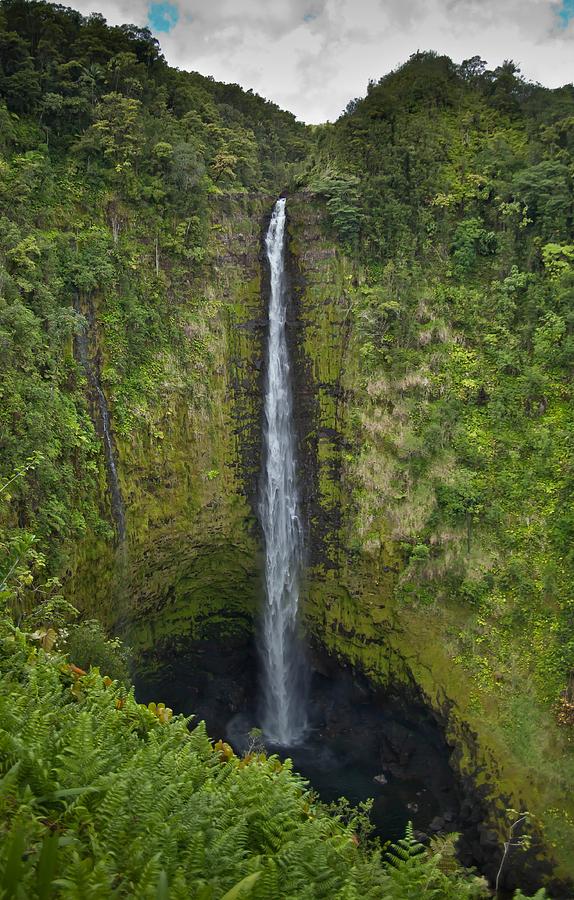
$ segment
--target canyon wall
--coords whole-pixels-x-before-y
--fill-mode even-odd
[[[192,650],[200,642],[225,639],[227,647],[237,644],[239,657],[250,638],[260,590],[260,561],[254,508],[260,453],[262,336],[265,325],[264,301],[261,290],[261,228],[273,198],[256,196],[215,203],[210,223],[213,252],[208,269],[191,281],[190,298],[179,296],[175,302],[205,305],[200,337],[209,346],[210,360],[200,373],[201,391],[185,390],[185,371],[174,371],[150,422],[135,427],[129,439],[115,438],[119,476],[126,509],[126,538],[122,544],[91,537],[77,548],[68,594],[87,611],[96,610],[135,649],[135,674],[160,668],[164,672],[175,655]],[[189,327],[188,341],[196,338],[193,328]],[[101,476],[102,492],[106,493],[105,476]]]
[[[260,455],[261,391],[267,288],[260,243],[274,197],[246,195],[214,202],[211,221],[212,258],[208,268],[192,282],[192,292],[208,306],[202,338],[210,344],[212,361],[202,374],[203,388],[200,398],[183,390],[181,373],[175,372],[151,423],[116,444],[120,482],[126,508],[126,541],[119,545],[95,538],[78,547],[69,586],[70,596],[86,610],[104,610],[106,620],[135,650],[135,678],[168,680],[176,659],[186,657],[195,697],[207,692],[211,675],[226,673],[230,684],[247,662],[253,667],[253,634],[261,591],[260,539],[255,510]],[[514,748],[497,741],[492,724],[499,714],[495,703],[476,707],[476,687],[454,658],[450,634],[464,626],[464,610],[447,604],[424,605],[399,602],[394,591],[402,564],[400,549],[385,532],[384,509],[375,522],[376,540],[366,540],[357,525],[360,486],[355,472],[361,449],[363,405],[367,403],[360,377],[352,295],[361,282],[361,270],[325,234],[321,206],[302,193],[288,200],[289,259],[293,306],[288,326],[295,364],[295,408],[308,552],[303,612],[306,629],[318,658],[325,651],[378,686],[410,692],[432,710],[452,749],[451,762],[465,788],[464,818],[474,826],[475,843],[465,848],[465,862],[480,861],[492,876],[508,829],[506,808],[528,809],[537,814],[532,850],[511,859],[512,879],[526,886],[550,871],[549,856],[556,855],[559,876],[572,874],[566,848],[555,840],[561,820],[574,813],[558,788],[522,763]]]
[[[502,843],[508,836],[509,808],[533,812],[532,846],[528,853],[515,852],[510,864],[516,884],[533,885],[551,872],[550,857],[555,856],[560,875],[571,876],[571,863],[560,827],[568,827],[573,810],[560,785],[550,783],[543,772],[535,771],[521,758],[521,748],[501,741],[495,726],[502,713],[487,691],[477,698],[477,686],[457,660],[453,636],[465,628],[465,611],[457,604],[439,601],[432,604],[405,602],[395,589],[404,563],[399,544],[386,532],[385,509],[380,507],[367,535],[359,520],[364,483],[356,475],[364,441],[367,437],[364,412],[370,402],[359,369],[360,347],[356,339],[354,298],[363,278],[360,270],[326,238],[321,208],[302,195],[290,201],[290,243],[296,315],[299,323],[298,355],[301,458],[310,533],[310,552],[305,608],[306,627],[313,643],[363,674],[374,684],[405,689],[420,697],[435,714],[452,749],[451,762],[467,789],[462,811],[475,834],[473,847],[465,847],[467,865],[477,861],[494,877]],[[377,496],[369,497],[370,506],[377,508]]]

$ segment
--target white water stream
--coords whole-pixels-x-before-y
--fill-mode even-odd
[[[260,513],[265,545],[265,576],[266,600],[264,608],[262,638],[263,682],[263,733],[269,741],[288,747],[301,740],[306,728],[306,674],[297,621],[303,543],[297,480],[291,372],[286,334],[286,316],[289,299],[285,274],[285,245],[286,201],[280,198],[275,205],[266,237],[266,249],[270,270],[269,326],[267,350],[267,370],[264,407],[264,466],[260,499]]]

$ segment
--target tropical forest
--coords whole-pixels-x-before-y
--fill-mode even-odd
[[[309,126],[252,90],[169,65],[152,30],[38,0],[0,0],[0,900],[156,900],[449,900],[574,898],[574,85],[550,89],[524,76],[512,60],[491,68],[478,54],[459,63],[433,50],[417,51],[395,68],[383,69],[333,122]]]

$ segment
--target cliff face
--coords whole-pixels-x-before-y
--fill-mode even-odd
[[[475,828],[474,844],[465,848],[468,863],[479,860],[494,876],[500,848],[508,833],[509,809],[530,810],[534,815],[532,850],[514,856],[509,883],[533,884],[551,870],[548,860],[555,856],[559,875],[573,876],[567,850],[573,805],[560,784],[550,784],[544,772],[533,770],[519,742],[503,741],[497,726],[504,712],[486,685],[482,693],[457,659],[456,638],[464,632],[469,613],[453,602],[437,601],[431,605],[405,602],[397,588],[404,563],[399,544],[386,533],[385,509],[379,509],[366,535],[360,513],[366,502],[377,511],[376,490],[365,500],[365,486],[357,471],[364,442],[369,440],[367,409],[372,402],[360,377],[358,359],[356,289],[361,283],[361,271],[325,240],[321,209],[304,196],[291,198],[289,206],[292,271],[298,329],[296,339],[301,456],[309,529],[309,559],[305,606],[306,625],[313,643],[369,677],[372,683],[391,688],[398,685],[420,697],[435,714],[452,749],[451,762],[467,792],[462,812]],[[556,739],[555,749],[568,767],[569,753],[549,714],[544,726]],[[516,694],[527,691],[527,685],[515,684]]]
[[[202,392],[184,387],[186,371],[173,371],[163,395],[146,424],[134,430],[129,440],[114,438],[120,482],[126,510],[126,538],[119,545],[90,538],[76,551],[75,572],[69,584],[69,595],[86,610],[95,609],[135,648],[136,673],[165,667],[173,656],[214,637],[242,643],[250,639],[259,592],[259,563],[254,506],[259,459],[261,392],[259,387],[265,317],[260,261],[262,220],[273,199],[259,196],[214,204],[210,226],[214,252],[206,272],[191,282],[189,304],[201,303],[205,309],[200,339],[209,346],[210,358],[200,375]],[[192,325],[187,327],[188,341],[198,337]],[[98,311],[96,307],[94,328],[98,329]],[[185,296],[174,299],[185,306]],[[102,491],[106,492],[105,478],[101,477]]]
[[[136,679],[168,679],[177,659],[187,659],[189,681],[199,698],[209,690],[211,674],[227,672],[231,691],[234,673],[253,664],[253,635],[261,592],[260,542],[255,510],[260,454],[262,364],[266,321],[266,274],[261,255],[262,235],[273,197],[245,196],[213,205],[210,230],[216,250],[208,269],[192,283],[189,303],[206,303],[202,339],[210,345],[211,361],[203,372],[201,397],[181,388],[181,373],[175,372],[149,422],[128,441],[115,438],[119,476],[126,509],[126,540],[118,547],[94,538],[78,548],[69,595],[86,609],[97,608],[135,649]],[[395,590],[402,564],[399,546],[386,535],[383,513],[374,521],[375,539],[367,541],[356,523],[362,499],[356,464],[364,437],[362,411],[368,402],[359,375],[354,292],[361,281],[361,271],[324,236],[321,210],[307,195],[295,195],[288,200],[290,271],[294,303],[288,331],[294,357],[296,414],[308,553],[303,615],[312,645],[365,675],[376,686],[397,686],[424,700],[442,727],[452,751],[451,762],[465,787],[464,818],[474,825],[475,845],[466,845],[467,862],[482,861],[492,875],[507,828],[505,808],[529,809],[538,815],[532,850],[510,864],[522,886],[546,872],[550,852],[557,856],[560,875],[572,875],[561,829],[573,812],[560,790],[524,764],[515,748],[501,743],[493,726],[500,711],[490,697],[477,713],[475,686],[453,656],[451,635],[464,627],[464,610],[445,604],[428,607],[397,601]]]

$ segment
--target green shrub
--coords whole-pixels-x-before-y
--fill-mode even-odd
[[[129,686],[130,681],[129,670],[130,652],[118,638],[109,639],[101,624],[98,620],[90,620],[69,626],[64,643],[64,649],[73,663],[86,671],[91,667],[97,667],[102,674]]]
[[[93,670],[87,676],[63,658],[32,646],[24,634],[3,621],[1,628],[0,663],[4,685],[0,700],[0,883],[5,897],[107,898],[112,897],[229,898],[379,897],[383,874],[377,854],[355,846],[352,821],[345,825],[320,807],[288,763],[255,752],[240,760],[226,743],[211,744],[202,723],[191,732],[185,718],[169,716],[164,708],[137,704],[132,691]]]
[[[389,847],[385,856],[365,838],[365,813],[344,803],[329,812],[285,762],[254,749],[241,759],[225,742],[211,743],[202,723],[190,731],[188,720],[157,704],[138,705],[131,690],[94,669],[87,674],[61,654],[46,652],[5,619],[0,620],[0,670],[3,688],[0,694],[0,898],[56,898],[201,898],[205,900],[339,898],[346,900],[398,900],[410,898],[478,898],[486,896],[484,880],[462,870],[454,859],[452,839],[426,850],[414,840],[410,825],[405,839]],[[89,622],[82,632],[104,642],[101,631]]]

